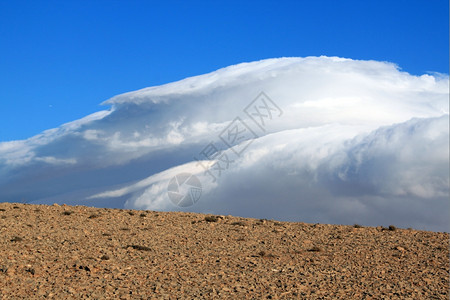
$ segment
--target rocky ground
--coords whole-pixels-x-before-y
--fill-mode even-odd
[[[80,206],[53,206],[0,203],[0,299],[29,299],[44,298],[67,299],[191,299],[196,298],[217,299],[221,298],[248,299],[449,299],[449,234],[396,228],[347,226],[282,222],[225,216],[216,216],[188,213],[173,213],[95,208]]]

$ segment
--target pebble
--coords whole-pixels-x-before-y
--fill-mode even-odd
[[[116,299],[192,299],[196,298],[273,299],[353,299],[357,298],[374,299],[392,298],[411,299],[448,299],[449,234],[402,229],[388,230],[373,227],[353,228],[353,226],[280,222],[218,215],[214,216],[191,213],[145,211],[145,218],[140,215],[144,212],[111,209],[107,210],[81,206],[35,205],[0,203],[0,294],[4,299],[15,298],[33,299],[37,298]],[[71,215],[64,215],[63,211],[72,211]],[[13,237],[24,237],[21,241]],[[311,251],[315,247],[321,251]]]

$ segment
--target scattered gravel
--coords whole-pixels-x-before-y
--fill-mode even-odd
[[[43,298],[66,299],[191,299],[195,298],[212,299],[226,298],[239,299],[449,299],[449,234],[391,227],[371,227],[297,223],[187,213],[105,209],[80,206],[54,206],[0,203],[0,299],[33,299]]]

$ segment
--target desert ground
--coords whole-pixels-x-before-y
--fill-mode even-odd
[[[0,202],[0,299],[7,299],[289,299],[449,299],[449,234],[396,228],[388,224],[378,227],[364,227],[356,225],[334,225],[285,222],[203,214],[94,208],[85,206],[33,205]]]

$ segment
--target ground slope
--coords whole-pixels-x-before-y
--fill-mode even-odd
[[[396,228],[345,226],[282,222],[225,216],[214,216],[191,213],[175,213],[92,208],[81,206],[53,206],[0,203],[0,299],[18,298],[95,299],[105,298],[136,299],[158,298],[165,299],[205,298],[210,299],[226,298],[245,299],[290,299],[294,298],[323,299],[448,299],[449,251],[449,234]]]

